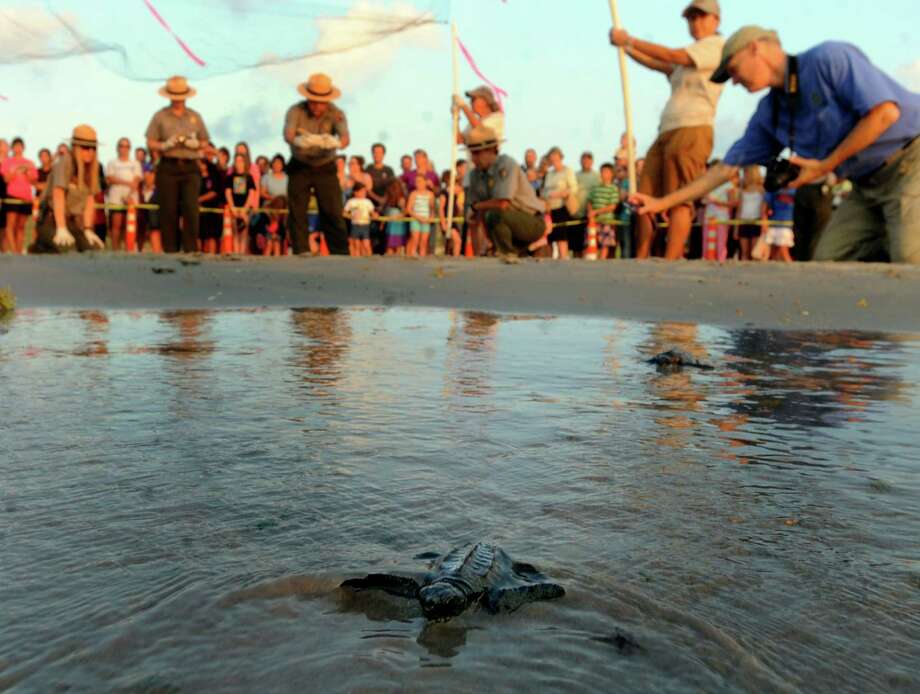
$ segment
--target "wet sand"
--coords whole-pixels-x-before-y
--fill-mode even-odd
[[[682,320],[726,326],[797,329],[920,330],[920,267],[856,264],[716,264],[700,262],[666,263],[662,261],[559,262],[526,260],[510,265],[493,259],[313,258],[233,258],[105,254],[71,254],[64,256],[0,256],[0,287],[11,286],[20,308],[160,309],[357,306],[439,307],[487,311],[619,317],[636,320]]]

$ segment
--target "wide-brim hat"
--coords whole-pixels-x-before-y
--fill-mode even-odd
[[[718,0],[694,0],[689,3],[682,13],[682,17],[687,18],[692,11],[697,11],[706,14],[715,15],[721,17],[721,10]]]
[[[309,77],[308,81],[297,86],[297,91],[309,101],[320,102],[331,102],[337,99],[341,96],[341,91],[333,85],[331,78],[327,75],[323,73],[315,73]]]
[[[472,99],[477,98],[481,98],[485,100],[493,112],[498,111],[499,108],[497,100],[491,88],[487,86],[482,85],[465,93],[468,98]]]
[[[464,134],[464,146],[471,153],[488,149],[497,148],[502,141],[498,139],[496,132],[491,128],[480,125],[468,131]]]
[[[189,86],[185,77],[179,76],[173,76],[168,79],[165,86],[160,88],[158,93],[162,96],[171,100],[179,101],[188,99],[196,95],[197,91]]]
[[[749,25],[741,28],[729,37],[723,47],[720,64],[710,77],[710,82],[722,84],[729,80],[728,64],[735,55],[755,41],[763,39],[779,42],[778,32],[755,25]]]
[[[96,130],[89,125],[85,124],[77,125],[73,130],[71,140],[72,146],[93,147],[98,147],[98,142]]]

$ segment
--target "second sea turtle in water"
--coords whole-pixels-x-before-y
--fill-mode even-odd
[[[672,349],[667,351],[660,353],[648,359],[648,363],[656,365],[659,369],[666,370],[675,370],[684,367],[692,367],[704,370],[714,370],[713,365],[697,359],[687,352]]]
[[[457,616],[471,607],[480,606],[491,612],[513,611],[526,602],[562,597],[566,592],[562,586],[552,582],[532,565],[513,561],[509,555],[500,548],[485,542],[455,549],[438,560],[431,571],[420,578],[388,574],[370,574],[362,578],[348,579],[341,584],[341,588],[355,591],[376,590],[418,601],[426,618],[433,621],[444,621]]]

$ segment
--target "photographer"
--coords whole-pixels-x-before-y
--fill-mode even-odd
[[[160,95],[169,99],[171,104],[155,113],[146,131],[147,145],[152,152],[160,152],[162,156],[156,170],[156,188],[158,192],[163,250],[168,253],[178,252],[179,248],[179,218],[180,206],[183,219],[182,232],[182,251],[187,252],[196,252],[199,232],[199,208],[198,201],[201,179],[198,161],[201,157],[201,150],[208,146],[209,134],[200,114],[186,107],[185,101],[195,95],[196,91],[189,87],[185,78],[176,76],[169,79],[164,87],[159,90]]]
[[[677,192],[659,199],[640,194],[634,197],[642,213],[654,213],[697,198],[730,179],[740,166],[759,163],[768,166],[766,186],[775,190],[787,186],[798,188],[832,173],[854,181],[853,194],[838,208],[818,241],[814,260],[857,260],[920,263],[920,144],[920,96],[909,91],[871,64],[861,51],[849,43],[825,42],[797,56],[786,55],[775,32],[752,25],[738,30],[725,44],[721,63],[711,79],[717,82],[733,81],[753,93],[771,87],[771,93],[760,101],[743,137],[730,149],[722,164]],[[787,146],[794,154],[788,159],[776,159]]]

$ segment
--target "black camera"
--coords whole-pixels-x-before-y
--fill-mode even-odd
[[[774,193],[786,187],[792,182],[797,179],[802,168],[792,163],[788,159],[778,158],[767,165],[766,170],[766,176],[764,182],[764,187],[767,192]]]

